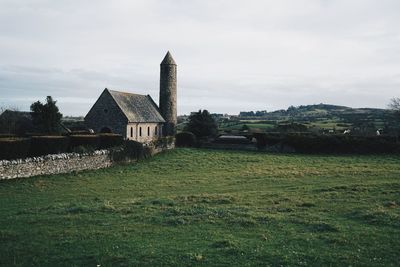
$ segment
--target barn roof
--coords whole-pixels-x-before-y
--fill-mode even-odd
[[[31,113],[32,112],[20,111],[16,111],[7,109],[2,113],[0,115],[2,117],[7,117],[5,116],[16,118],[23,118],[30,119],[32,118]]]
[[[149,95],[142,95],[122,92],[106,89],[110,94],[117,104],[121,110],[127,118],[129,122],[152,122],[161,123],[165,121],[161,115],[159,110],[157,106],[153,100]]]

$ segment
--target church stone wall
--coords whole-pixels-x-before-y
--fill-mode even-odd
[[[114,133],[121,134],[125,138],[127,137],[126,126],[128,122],[125,116],[112,98],[112,96],[105,90],[94,105],[85,118],[85,122],[87,126],[92,129],[98,134],[103,128],[108,128]]]
[[[162,136],[162,127],[163,123],[129,123],[126,128],[126,133],[127,139],[132,140],[139,141],[137,142],[147,143]],[[140,128],[141,130],[141,136],[140,133]],[[156,132],[157,129],[157,134]]]

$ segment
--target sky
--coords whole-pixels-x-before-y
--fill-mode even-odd
[[[159,64],[169,49],[178,65],[178,114],[185,114],[205,108],[213,113],[237,114],[241,111],[260,110],[272,111],[290,106],[324,103],[358,107],[386,108],[391,98],[400,96],[400,0],[161,0],[0,0],[0,107],[28,110],[31,103],[38,100],[43,101],[50,94],[56,101],[63,115],[85,116],[104,88],[142,94],[150,94],[158,104],[159,90]]]

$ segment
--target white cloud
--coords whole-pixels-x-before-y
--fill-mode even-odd
[[[133,1],[123,0],[107,1],[71,0],[67,1],[33,0],[0,0],[0,103],[11,103],[27,110],[32,99],[43,99],[49,94],[58,100],[64,114],[84,115],[104,87],[152,94],[154,99],[158,100],[159,64],[167,50],[171,50],[178,64],[178,113],[185,113],[205,107],[213,112],[234,113],[245,110],[285,108],[290,105],[310,104],[324,102],[352,106],[384,107],[391,97],[398,95],[400,71],[400,2],[393,0],[293,0],[271,1],[251,0],[247,1],[229,0],[165,0]]]

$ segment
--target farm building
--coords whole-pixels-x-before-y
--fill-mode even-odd
[[[34,130],[34,125],[33,127],[31,112],[18,111],[10,110],[6,109],[3,113],[0,114],[0,133],[7,134],[23,135],[27,132],[33,132]]]
[[[160,65],[161,72],[160,75],[160,99],[159,108],[150,95],[143,95],[106,89],[102,93],[88,113],[85,117],[85,124],[96,132],[121,134],[126,139],[139,141],[144,143],[149,142],[162,136],[167,136],[174,135],[177,121],[177,95],[176,97],[177,85],[176,73],[177,66],[169,51]]]

